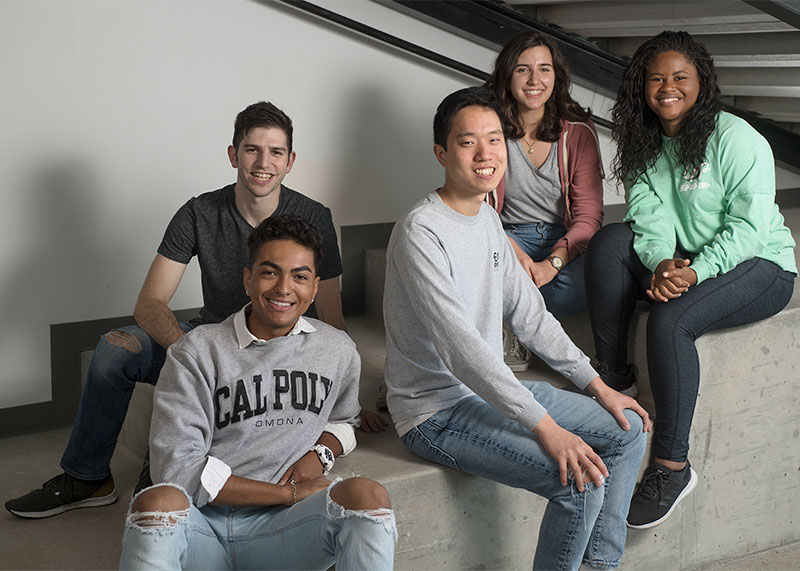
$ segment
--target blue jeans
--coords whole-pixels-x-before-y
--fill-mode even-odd
[[[578,492],[572,481],[566,486],[561,486],[559,467],[530,431],[502,416],[478,396],[467,397],[454,406],[438,412],[401,437],[405,445],[413,453],[425,459],[514,487],[526,489],[549,500],[542,520],[534,562],[534,569],[576,570],[583,561],[595,567],[612,568],[617,566],[624,550],[628,508],[646,443],[640,417],[631,411],[624,411],[632,427],[625,432],[612,416],[595,401],[583,395],[557,389],[545,382],[520,381],[526,386],[560,426],[579,436],[601,456],[610,473],[601,489],[592,483],[586,484],[584,493]]]
[[[795,276],[769,261],[759,258],[753,258],[741,263],[728,272],[703,281],[668,303],[653,303],[647,322],[647,358],[649,377],[656,410],[653,443],[654,454],[657,458],[679,462],[687,460],[691,425],[699,388],[700,370],[695,340],[708,331],[751,323],[775,314],[785,307],[791,299]],[[633,248],[634,235],[628,224],[611,224],[601,229],[594,237],[586,253],[587,289],[590,316],[598,360],[607,364],[612,370],[624,368],[628,361],[628,330],[637,299],[649,299],[645,293],[653,274],[642,263]]]
[[[581,254],[567,264],[556,276],[553,280],[539,289],[549,312],[559,319],[586,310],[587,304],[584,283],[584,256]],[[534,262],[541,262],[549,256],[555,243],[566,234],[563,224],[557,224],[538,222],[522,224],[504,224],[504,228],[507,234],[512,237],[522,250],[532,258]]]
[[[190,503],[188,511],[162,513],[161,524],[154,527],[136,526],[137,514],[129,514],[124,532],[120,568],[125,569],[327,569],[335,563],[337,569],[392,570],[396,532],[394,514],[389,509],[356,511],[345,509],[330,498],[330,490],[335,484],[291,506],[231,507],[207,505],[199,509]]]
[[[104,335],[98,344],[89,366],[78,412],[67,447],[61,461],[61,467],[68,475],[85,480],[103,480],[110,474],[110,463],[136,382],[145,382],[155,385],[166,358],[166,350],[157,343],[140,327],[133,325],[114,330],[120,333],[134,336],[142,350],[135,352],[109,342]],[[182,329],[187,332],[194,328],[196,324],[180,323]]]

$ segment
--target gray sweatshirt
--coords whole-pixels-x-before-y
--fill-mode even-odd
[[[229,474],[275,484],[289,467],[310,450],[329,423],[356,425],[360,408],[358,400],[360,358],[353,342],[345,333],[314,319],[302,318],[291,334],[266,341],[245,339],[244,313],[247,307],[218,324],[199,326],[170,347],[155,391],[150,440],[152,481],[174,483],[183,486],[199,507],[213,498]],[[230,469],[218,484],[206,482],[214,479],[214,462]]]
[[[398,433],[402,435],[437,412],[455,405],[460,399],[477,394],[504,416],[532,430],[547,412],[504,364],[502,351],[502,324],[504,320],[527,347],[578,387],[583,388],[597,375],[586,356],[571,342],[559,323],[546,309],[540,294],[517,260],[496,213],[485,202],[476,216],[463,215],[449,208],[436,192],[432,192],[413,207],[395,226],[388,246],[384,309],[386,333],[386,365],[387,403]]]

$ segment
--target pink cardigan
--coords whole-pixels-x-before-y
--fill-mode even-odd
[[[571,261],[585,250],[591,238],[601,228],[603,217],[603,192],[602,181],[604,177],[596,128],[590,120],[583,122],[570,122],[562,119],[562,129],[557,143],[559,171],[562,193],[566,203],[564,224],[567,234],[556,242],[553,248],[566,247]],[[487,195],[487,200],[499,213],[502,209],[504,198],[504,177],[493,194]]]

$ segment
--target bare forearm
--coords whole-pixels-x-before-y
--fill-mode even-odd
[[[346,325],[343,317],[339,279],[339,277],[323,280],[320,282],[317,294],[315,300],[315,307],[318,317],[326,323],[341,330],[346,331]]]
[[[170,308],[163,302],[156,300],[140,298],[137,302],[134,312],[134,317],[138,325],[160,345],[166,349],[180,338],[184,333],[181,327]]]
[[[336,437],[331,434],[327,432],[323,432],[319,438],[316,443],[324,445],[330,449],[334,455],[336,457],[340,456],[343,451],[342,445]]]
[[[232,474],[211,503],[216,505],[237,506],[255,506],[288,505],[293,504],[293,499],[291,486],[287,485],[282,486],[240,477]]]

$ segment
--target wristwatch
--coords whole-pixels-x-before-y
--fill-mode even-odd
[[[558,256],[557,255],[553,255],[553,256],[548,257],[548,259],[553,267],[559,272],[563,269],[564,265],[564,263],[562,259]]]
[[[316,444],[311,450],[316,453],[323,467],[323,476],[327,476],[334,465],[335,459],[333,452],[327,446],[320,444]]]

